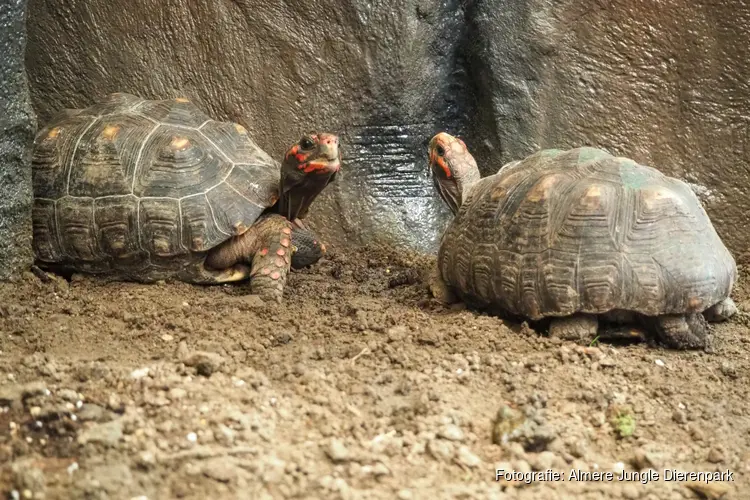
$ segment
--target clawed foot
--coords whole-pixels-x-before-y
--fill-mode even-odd
[[[436,267],[430,275],[428,283],[429,290],[435,299],[444,304],[451,304],[457,302],[458,300],[455,294],[451,289],[444,281],[441,276],[439,271]]]
[[[688,315],[666,315],[648,319],[659,338],[664,343],[666,347],[674,349],[704,349],[709,347],[709,329],[707,321],[702,314],[692,314]]]
[[[296,218],[291,222],[300,229],[304,230],[305,231],[309,231],[309,230],[305,224],[303,223],[301,219],[297,218]]]
[[[731,298],[727,298],[703,312],[703,315],[708,322],[720,322],[728,320],[738,312],[736,305]]]
[[[554,338],[558,338],[569,341],[589,343],[596,338],[598,327],[598,319],[596,315],[580,314],[557,318],[553,319],[549,328],[549,337]]]

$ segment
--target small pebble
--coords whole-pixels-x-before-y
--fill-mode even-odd
[[[175,401],[173,400],[178,400],[183,398],[187,395],[187,391],[185,389],[179,388],[171,388],[168,394],[169,399]]]
[[[148,366],[143,368],[137,369],[132,371],[130,375],[132,379],[140,379],[145,377],[149,374],[149,370]]]
[[[448,461],[453,457],[454,453],[454,448],[452,444],[443,440],[434,439],[427,442],[427,450],[430,455],[435,459],[439,461]]]
[[[186,437],[189,442],[196,442],[197,440],[197,434],[194,432],[190,432]]]
[[[707,458],[709,462],[717,464],[723,462],[725,459],[724,453],[722,449],[717,447],[715,447],[710,450]]]
[[[635,500],[641,498],[641,492],[639,491],[639,487],[634,484],[627,484],[623,486],[622,493],[623,497],[629,500]]]
[[[350,457],[349,451],[343,443],[343,442],[337,439],[332,439],[329,444],[325,451],[329,458],[334,462],[342,462],[347,461]]]
[[[479,466],[482,462],[480,458],[473,453],[465,446],[461,446],[458,450],[456,457],[456,460],[463,465],[470,468],[474,468]]]
[[[462,441],[464,438],[464,434],[462,430],[458,426],[451,424],[445,426],[438,432],[438,436],[444,439],[452,441]]]
[[[683,411],[678,409],[673,412],[672,417],[673,421],[674,421],[679,424],[683,424],[687,422],[687,418],[684,412]]]
[[[625,469],[625,464],[622,462],[618,462],[613,465],[612,470],[616,475],[620,475]]]
[[[664,367],[665,365],[665,363],[660,359],[656,359],[654,362],[657,366]]]

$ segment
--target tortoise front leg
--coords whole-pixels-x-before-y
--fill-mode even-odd
[[[284,288],[291,267],[292,249],[291,240],[292,230],[291,225],[284,217],[273,215],[264,220],[259,229],[259,234],[258,238],[261,243],[261,249],[253,256],[251,274],[251,288],[253,293],[260,296],[265,300],[273,300],[281,303]]]
[[[210,252],[205,261],[207,267],[215,269],[227,269],[242,263],[251,263],[250,275],[252,292],[260,296],[265,300],[272,300],[280,302],[291,264],[292,248],[291,242],[292,224],[285,218],[275,214],[269,214],[259,220],[243,234],[233,238]]]
[[[456,295],[449,285],[443,280],[441,273],[437,266],[433,268],[433,269],[429,277],[428,285],[431,293],[435,299],[444,304],[449,304],[456,303],[458,299]]]
[[[738,312],[737,306],[731,298],[727,298],[702,312],[707,321],[712,322],[720,322],[728,320]]]

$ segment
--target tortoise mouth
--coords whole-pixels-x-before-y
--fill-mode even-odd
[[[331,174],[337,172],[340,168],[340,159],[338,158],[331,159],[326,156],[321,156],[300,166],[306,173],[314,172],[320,174]]]
[[[337,170],[340,165],[340,156],[331,157],[328,155],[322,155],[317,159],[310,163],[320,164],[318,165],[324,165],[330,169],[336,168]]]

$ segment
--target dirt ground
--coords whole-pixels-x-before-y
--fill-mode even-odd
[[[368,248],[330,254],[313,268],[292,274],[283,305],[264,304],[240,286],[202,288],[181,283],[149,285],[114,283],[81,276],[47,282],[30,273],[17,283],[0,285],[0,488],[8,498],[84,499],[254,499],[277,498],[344,499],[494,498],[531,499],[635,499],[750,498],[750,432],[748,292],[742,280],[734,295],[742,311],[729,322],[715,326],[714,352],[677,352],[646,345],[578,345],[548,338],[526,327],[458,307],[444,308],[430,299],[423,278],[433,259]],[[673,480],[664,471],[732,471],[732,480],[708,483]],[[535,481],[496,480],[496,468],[519,472],[542,471]],[[643,473],[642,479],[618,480],[620,470]],[[584,472],[615,472],[613,477],[582,477]],[[556,472],[565,480],[551,481]]]

